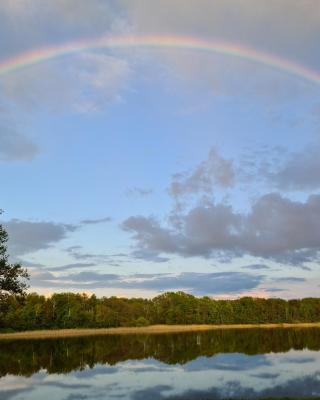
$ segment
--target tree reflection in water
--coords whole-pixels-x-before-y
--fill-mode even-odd
[[[265,329],[221,330],[177,334],[145,335],[112,335],[89,337],[41,340],[0,341],[0,377],[8,374],[15,375],[30,376],[44,368],[49,373],[66,373],[76,370],[82,370],[88,367],[93,368],[97,363],[113,365],[126,360],[140,360],[148,358],[153,358],[167,364],[184,364],[201,356],[211,357],[219,353],[242,353],[248,355],[264,354],[272,352],[286,352],[291,349],[298,350],[320,350],[320,329]]]

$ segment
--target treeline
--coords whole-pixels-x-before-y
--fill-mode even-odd
[[[48,298],[34,293],[23,296],[8,296],[1,299],[0,310],[0,329],[4,331],[12,330],[16,331],[23,330],[73,328],[92,328],[134,326],[146,326],[152,324],[223,324],[276,323],[320,322],[320,298],[307,298],[299,300],[265,299],[246,297],[235,300],[214,300],[207,297],[198,298],[182,292],[170,293],[163,294],[152,299],[106,297],[98,298],[94,295],[68,293],[54,294]]]

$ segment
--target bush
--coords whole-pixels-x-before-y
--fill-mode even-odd
[[[145,318],[141,316],[137,320],[136,318],[135,325],[136,326],[141,327],[150,325],[150,322]]]

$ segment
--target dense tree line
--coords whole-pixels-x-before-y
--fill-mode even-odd
[[[25,296],[17,295],[11,295],[1,300],[0,319],[0,330],[30,330],[39,329],[119,327],[124,326],[142,326],[152,324],[224,324],[316,322],[320,322],[320,298],[307,298],[299,300],[268,299],[245,297],[235,300],[214,300],[208,297],[199,298],[182,292],[169,292],[151,299],[106,297],[98,298],[94,295],[67,293],[54,294],[50,297],[46,297],[33,293]]]

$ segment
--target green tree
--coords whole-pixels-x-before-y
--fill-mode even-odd
[[[4,227],[0,223],[0,300],[4,298],[9,294],[13,294],[14,295],[18,294],[23,295],[28,286],[25,281],[29,279],[29,275],[26,269],[24,269],[19,263],[10,264],[8,260],[7,247],[8,235]],[[2,212],[0,210],[0,215]]]

